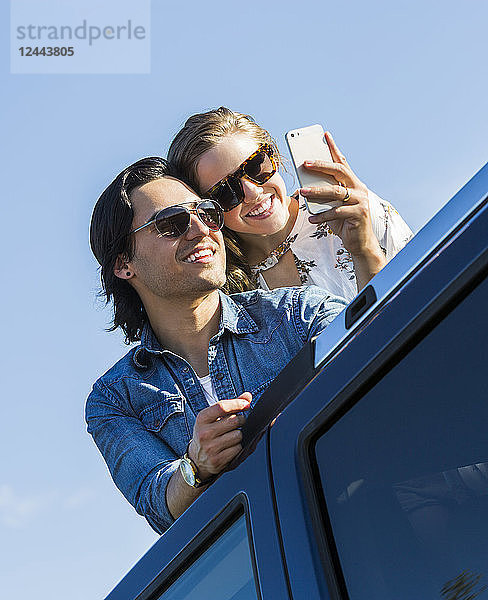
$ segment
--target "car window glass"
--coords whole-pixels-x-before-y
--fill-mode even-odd
[[[488,394],[486,358],[488,354],[488,283],[486,279],[446,317],[316,442],[315,451],[321,486],[343,576],[351,600],[367,598],[396,600],[427,599],[488,598],[488,591],[482,589],[488,584]]]
[[[201,600],[208,597],[214,600],[258,600],[254,578],[245,518],[243,515],[213,543],[204,553],[200,555],[164,593],[158,596],[153,600]]]

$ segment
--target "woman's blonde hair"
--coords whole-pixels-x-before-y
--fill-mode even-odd
[[[199,193],[206,192],[199,187],[197,172],[197,167],[199,160],[204,153],[218,144],[223,137],[235,133],[244,133],[249,135],[259,144],[267,143],[271,145],[278,162],[282,163],[277,145],[269,132],[256,123],[250,115],[235,112],[225,107],[221,107],[210,111],[193,115],[187,119],[185,124],[172,141],[168,153],[168,160],[177,177],[183,180]],[[223,233],[226,247],[227,259],[227,281],[223,291],[231,293],[255,289],[256,285],[244,253],[241,247],[238,235],[224,226]]]

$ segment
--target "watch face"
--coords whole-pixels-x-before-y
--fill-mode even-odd
[[[185,481],[189,486],[194,487],[195,483],[195,475],[192,467],[190,463],[184,458],[180,460],[180,470],[183,477]]]

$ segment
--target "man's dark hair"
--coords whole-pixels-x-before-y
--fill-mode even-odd
[[[130,196],[133,190],[146,183],[171,175],[167,162],[160,157],[146,157],[125,168],[101,194],[94,208],[90,228],[90,246],[101,267],[100,272],[102,292],[107,304],[113,299],[113,325],[107,330],[112,331],[120,327],[124,331],[126,344],[140,340],[143,327],[147,320],[147,315],[139,295],[127,281],[118,277],[114,274],[117,258],[121,255],[127,263],[132,260],[134,253],[133,237],[129,235],[132,227],[133,211]]]

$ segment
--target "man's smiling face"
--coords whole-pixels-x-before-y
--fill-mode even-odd
[[[144,304],[157,298],[167,298],[182,297],[193,299],[223,286],[225,282],[225,249],[221,231],[212,231],[192,212],[189,231],[176,238],[161,235],[153,224],[134,233],[134,256],[127,266],[132,275],[130,280]],[[166,177],[145,184],[135,189],[130,196],[134,214],[132,229],[136,229],[151,220],[157,212],[164,208],[185,203],[196,203],[201,199],[188,187],[177,179]]]

